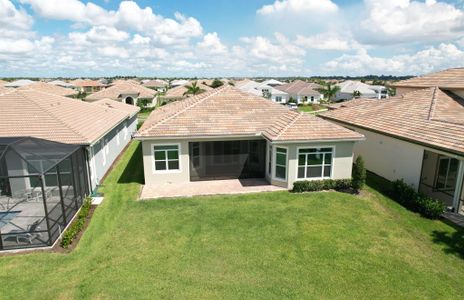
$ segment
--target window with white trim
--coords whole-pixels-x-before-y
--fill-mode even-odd
[[[439,160],[439,164],[435,182],[435,187],[437,190],[448,191],[454,191],[456,186],[459,161],[456,159],[442,156]]]
[[[272,152],[273,154],[272,149],[272,145],[269,145],[269,150],[268,157],[269,155],[268,170],[268,174],[271,175],[272,173]]]
[[[286,180],[287,170],[287,149],[285,148],[276,147],[275,150],[275,157],[276,155],[275,164],[275,178],[279,179]]]
[[[275,98],[275,102],[279,103],[282,102],[282,96],[276,96]]]
[[[333,163],[333,148],[328,147],[324,148],[302,148],[298,150],[298,172],[297,177],[300,179],[308,179],[327,178],[331,178],[332,167]]]
[[[179,164],[179,145],[154,145],[153,148],[154,158],[153,156],[154,161],[154,165],[155,171],[163,171],[178,170],[180,169]]]

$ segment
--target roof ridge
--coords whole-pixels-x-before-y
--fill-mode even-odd
[[[32,97],[30,97],[23,91],[18,90],[18,94],[19,93],[24,97],[35,103],[40,109],[48,115],[52,117],[64,126],[73,132],[81,138],[86,141],[89,142],[87,138],[79,132],[64,122],[60,117],[53,113],[43,108],[41,104]],[[28,90],[31,92],[37,92],[49,95],[60,97],[60,96],[55,95],[39,91],[33,90]]]
[[[283,128],[280,131],[275,138],[276,140],[291,126],[303,115],[303,112],[299,112],[301,113],[297,113],[297,116]],[[285,116],[290,113],[288,112],[294,113],[294,112],[290,110],[283,116]]]
[[[143,130],[144,131],[146,131],[155,128],[155,127],[164,123],[170,120],[179,115],[203,102],[207,99],[214,95],[215,95],[220,91],[227,89],[229,87],[225,86],[227,87],[222,87],[206,92],[208,94],[201,95],[201,94],[194,97],[185,99],[180,101],[196,100],[193,103],[187,106],[173,114],[168,116],[165,118]],[[171,102],[174,103],[176,102]]]
[[[437,95],[438,87],[435,86],[433,91],[431,104],[429,110],[427,119],[430,120],[432,120],[434,113],[435,108],[437,100]]]

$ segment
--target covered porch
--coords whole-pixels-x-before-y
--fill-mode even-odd
[[[454,212],[464,215],[464,160],[458,157],[435,152],[427,150],[425,149],[423,159],[422,168],[419,186],[419,191],[431,197],[442,201],[448,208],[452,208]]]

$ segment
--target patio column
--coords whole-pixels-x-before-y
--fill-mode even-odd
[[[454,212],[458,212],[459,208],[459,204],[463,185],[464,175],[464,160],[459,160],[459,163],[457,177],[456,187],[454,192],[453,203]]]

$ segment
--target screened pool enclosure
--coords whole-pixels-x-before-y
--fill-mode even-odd
[[[89,189],[86,162],[84,148],[79,145],[63,144],[35,138],[26,137],[24,138],[0,138],[0,250],[4,250],[50,246],[57,240],[64,229],[70,222],[83,203],[85,196],[89,194]]]

